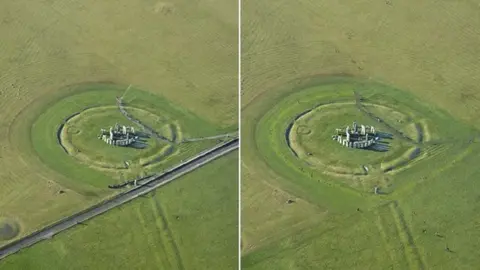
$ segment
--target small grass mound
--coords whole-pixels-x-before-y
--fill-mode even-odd
[[[0,218],[0,241],[7,241],[12,239],[16,237],[20,232],[20,225],[16,222],[10,219],[2,218]]]

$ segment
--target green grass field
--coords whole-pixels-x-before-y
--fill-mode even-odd
[[[238,193],[238,153],[234,152],[154,192],[125,205],[54,237],[51,241],[44,241],[13,256],[8,257],[0,263],[0,269],[137,269],[235,269],[237,262],[238,223],[237,216],[231,214],[237,212],[237,198],[233,195]]]
[[[172,3],[147,0],[137,1],[85,1],[81,2],[52,0],[35,3],[20,1],[0,4],[0,36],[5,37],[0,45],[0,234],[15,234],[15,238],[0,238],[0,246],[115,194],[107,185],[168,168],[218,142],[213,140],[182,143],[182,139],[210,136],[236,131],[238,126],[237,67],[237,4],[215,1],[176,1]],[[122,96],[128,111],[171,139],[172,143],[153,145],[143,151],[111,149],[100,143],[96,137],[99,128],[111,125],[113,121],[131,125],[115,109],[115,96]],[[69,120],[62,135],[77,156],[67,155],[58,144],[57,130],[67,116],[93,106],[79,115]],[[132,162],[130,168],[123,171],[119,168],[126,159]]]
[[[480,67],[473,59],[480,53],[472,44],[479,41],[480,20],[472,17],[480,8],[468,1],[446,2],[353,1],[337,3],[322,1],[272,1],[243,2],[242,119],[242,193],[243,267],[249,269],[476,269],[480,259],[477,224],[479,220],[478,177],[478,138],[480,123],[477,117],[479,105],[478,72]],[[384,160],[370,175],[371,182],[327,173],[319,164],[307,165],[308,155],[298,158],[293,155],[286,142],[286,129],[298,115],[323,103],[355,102],[353,90],[360,92],[366,108],[374,114],[384,114],[384,121],[413,138],[412,145],[394,136],[393,141],[409,146],[401,151],[386,151],[387,156],[369,156],[366,161],[373,163]],[[336,149],[331,139],[323,145],[316,140],[331,134],[338,125],[351,124],[352,120],[367,121],[352,108],[337,114],[321,107],[297,121],[290,138],[300,150],[313,153],[313,157],[333,168],[338,157],[357,165],[363,160],[355,153],[350,154],[347,149]],[[421,149],[420,156],[408,163],[402,162],[417,146]],[[379,183],[385,188],[386,195],[374,196],[372,186]],[[415,127],[409,123],[418,124],[424,134],[420,137],[415,136]],[[401,165],[397,170],[382,171],[392,165]]]

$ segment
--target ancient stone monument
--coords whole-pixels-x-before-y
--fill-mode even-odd
[[[374,126],[369,126],[361,125],[359,128],[355,120],[351,129],[349,125],[344,129],[336,129],[336,135],[332,135],[332,139],[337,141],[341,145],[351,148],[366,148],[376,143],[379,139],[379,137],[376,137],[376,132]]]
[[[108,129],[110,130],[101,129],[101,134],[97,137],[102,140],[106,143],[110,145],[119,146],[127,146],[135,142],[139,137],[135,135],[135,131],[133,127],[121,126],[115,123],[115,126]]]

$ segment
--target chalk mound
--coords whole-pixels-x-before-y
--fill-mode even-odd
[[[4,241],[9,240],[14,238],[18,235],[20,231],[20,227],[18,223],[12,220],[3,218],[0,218],[0,241]]]

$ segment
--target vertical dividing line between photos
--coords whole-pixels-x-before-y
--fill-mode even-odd
[[[241,162],[241,152],[242,146],[241,148],[242,143],[241,126],[241,92],[242,88],[241,57],[242,52],[241,45],[241,20],[241,6],[242,0],[238,0],[238,38],[237,36],[238,42],[238,75],[238,135],[239,139],[238,156],[238,269],[241,269],[241,244],[242,240],[241,235],[241,227],[242,221],[241,216],[241,167],[242,169]]]

